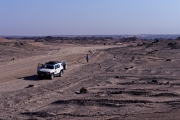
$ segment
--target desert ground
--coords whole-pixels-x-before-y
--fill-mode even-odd
[[[106,45],[103,40],[101,41],[76,41],[66,40],[49,41],[21,40],[0,38],[0,119],[5,120],[179,120],[180,106],[180,40],[141,40],[137,39],[117,40],[106,40]],[[52,60],[59,61],[66,60],[68,64],[68,69],[64,72],[62,77],[56,77],[52,80],[48,79],[39,80],[37,76],[37,64],[47,62]],[[90,61],[88,64],[85,58],[86,54],[90,54]],[[88,91],[84,93],[79,92],[82,87],[83,87]],[[31,87],[28,85],[34,85]]]

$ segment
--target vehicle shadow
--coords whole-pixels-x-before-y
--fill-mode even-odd
[[[32,76],[27,76],[20,78],[24,80],[34,81],[47,80],[49,79],[45,77],[40,79],[39,80],[38,75],[30,75]]]
[[[30,75],[32,76],[27,76],[23,77],[24,80],[35,81],[39,81],[40,79],[39,80],[38,75]]]

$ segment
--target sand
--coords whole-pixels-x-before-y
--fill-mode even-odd
[[[180,74],[179,73],[180,69],[179,65],[180,61],[180,41],[177,40],[143,41],[138,40],[134,41],[118,41],[114,40],[111,44],[104,45],[103,42],[96,44],[90,42],[81,44],[72,41],[63,43],[61,42],[36,42],[33,40],[12,40],[0,39],[0,107],[0,119],[16,119],[21,120],[25,119],[50,120],[105,120],[152,120],[156,119],[161,120],[179,120],[180,104],[180,81],[179,83]],[[66,60],[68,64],[68,68],[64,73],[62,77],[57,77],[53,80],[45,79],[39,80],[37,76],[37,63],[44,63],[51,60],[57,60],[59,61]],[[90,63],[86,63],[85,55],[90,54]],[[83,86],[87,91],[87,93],[78,93]],[[27,87],[30,85],[35,85],[32,87]]]

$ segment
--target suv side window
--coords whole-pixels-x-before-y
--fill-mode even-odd
[[[60,68],[60,65],[55,65],[55,69]]]
[[[58,63],[57,68],[60,68],[60,65]]]
[[[55,69],[57,69],[57,65],[55,65]]]

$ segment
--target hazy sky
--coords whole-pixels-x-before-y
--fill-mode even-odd
[[[25,36],[28,35],[32,36],[43,35],[112,35],[135,34],[180,34],[180,0],[0,0],[0,35],[21,35]]]

